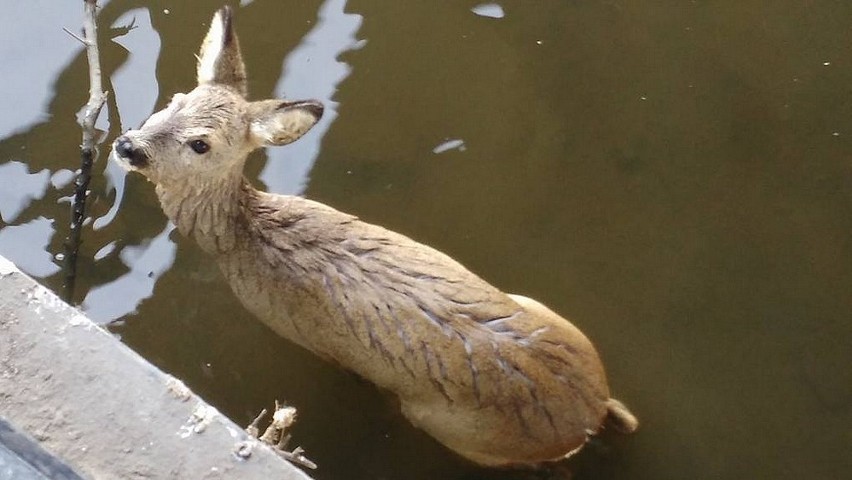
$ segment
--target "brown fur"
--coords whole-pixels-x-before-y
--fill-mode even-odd
[[[274,331],[320,356],[353,371],[398,396],[407,419],[459,454],[483,465],[533,464],[559,459],[579,449],[607,418],[621,431],[634,431],[639,423],[621,402],[610,398],[605,373],[593,345],[575,326],[533,299],[503,293],[440,252],[408,238],[307,199],[258,192],[241,176],[246,154],[260,146],[291,143],[317,122],[323,109],[317,102],[245,101],[244,69],[228,11],[223,9],[214,19],[222,28],[210,28],[199,59],[199,86],[187,95],[177,95],[170,106],[152,116],[140,130],[130,132],[116,141],[116,159],[127,165],[129,161],[154,182],[164,211],[185,235],[193,236],[202,248],[216,258],[225,277],[242,303]],[[199,138],[210,146],[210,151],[199,155],[188,146]],[[145,162],[131,162],[139,155]]]

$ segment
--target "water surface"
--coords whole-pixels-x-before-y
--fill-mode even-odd
[[[237,303],[209,258],[171,229],[148,183],[105,162],[107,144],[194,83],[194,54],[219,1],[145,2],[110,0],[100,14],[102,60],[110,99],[98,124],[104,131],[101,160],[96,163],[74,302],[149,360],[188,384],[238,423],[245,423],[278,398],[301,410],[294,438],[320,466],[317,479],[527,479],[839,478],[852,469],[852,319],[852,192],[852,51],[852,4],[824,1],[655,2],[478,1],[244,0],[236,16],[254,96],[320,97],[328,107],[322,123],[297,144],[253,155],[246,172],[257,185],[278,193],[303,194],[438,247],[505,290],[533,296],[572,319],[595,341],[605,361],[613,393],[632,407],[644,424],[634,437],[606,435],[556,471],[538,474],[477,469],[452,455],[401,419],[392,402],[368,384],[273,336]],[[0,106],[0,252],[52,288],[61,291],[63,246],[80,134],[75,118],[88,93],[83,48],[60,29],[79,30],[80,2],[33,1],[11,3],[0,21]]]

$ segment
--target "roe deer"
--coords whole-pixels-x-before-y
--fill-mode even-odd
[[[164,212],[184,235],[193,237],[203,250],[214,256],[240,302],[274,331],[323,358],[352,371],[398,396],[405,417],[452,450],[479,464],[494,466],[537,463],[561,459],[579,449],[606,421],[619,431],[632,432],[639,423],[626,407],[610,396],[604,370],[593,345],[575,326],[533,299],[501,292],[446,255],[406,237],[311,200],[261,192],[252,187],[241,173],[248,154],[259,147],[291,143],[307,132],[321,117],[324,107],[316,101],[247,100],[246,74],[229,7],[216,12],[198,55],[197,87],[187,94],[176,94],[167,107],[151,116],[138,130],[132,130],[115,140],[113,157],[130,170],[138,171],[153,182]]]

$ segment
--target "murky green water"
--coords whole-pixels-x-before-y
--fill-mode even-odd
[[[637,436],[601,438],[552,477],[588,479],[842,478],[852,469],[852,162],[852,3],[829,1],[502,1],[474,13],[475,1],[255,0],[239,8],[237,22],[255,96],[319,97],[330,107],[321,124],[300,142],[251,159],[248,174],[271,191],[303,194],[437,246],[505,290],[534,296],[571,318],[596,342],[607,365],[614,394],[629,404],[644,423]],[[302,412],[293,437],[321,467],[317,479],[521,479],[529,473],[480,470],[457,459],[400,418],[391,402],[355,376],[336,370],[272,335],[240,307],[208,258],[170,229],[149,184],[106,163],[104,154],[96,167],[74,301],[148,359],[184,380],[237,422],[245,423],[275,399],[287,400]],[[5,4],[0,23],[0,252],[58,291],[64,277],[54,255],[63,252],[80,133],[74,117],[87,98],[88,80],[82,47],[60,29],[79,29],[81,2],[30,1]],[[219,1],[143,2],[111,0],[101,12],[101,47],[110,101],[99,123],[107,145],[119,132],[137,125],[176,92],[190,89],[194,81],[194,52]],[[135,29],[111,41],[108,27],[128,25],[135,18]]]

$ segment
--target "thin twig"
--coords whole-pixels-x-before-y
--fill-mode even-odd
[[[89,46],[85,39],[82,38],[68,29],[64,27],[63,26],[62,30],[85,46]]]
[[[260,413],[250,424],[246,429],[247,433],[254,438],[258,438],[259,434],[259,422],[265,417],[267,413],[267,409],[264,408]]]
[[[72,218],[69,235],[65,243],[65,297],[70,303],[73,299],[76,274],[77,257],[81,240],[81,232],[85,215],[85,207],[92,167],[96,154],[96,136],[95,123],[106,100],[106,94],[102,89],[101,72],[97,39],[97,0],[84,0],[84,19],[83,24],[84,38],[80,38],[66,29],[66,31],[85,45],[89,70],[90,85],[88,102],[85,106],[82,122],[81,166],[75,182],[75,192],[72,210]]]
[[[276,450],[277,453],[290,462],[301,466],[310,469],[314,470],[318,468],[317,464],[309,459],[304,455],[304,450],[300,447],[298,447],[291,452]]]
[[[97,8],[97,0],[85,0],[85,12],[84,29],[86,50],[89,67],[90,87],[90,95],[83,121],[84,131],[84,147],[94,148],[94,125],[102,107],[106,100],[106,94],[102,89],[101,71],[97,38],[97,26],[96,22]],[[89,144],[85,143],[88,138]]]

